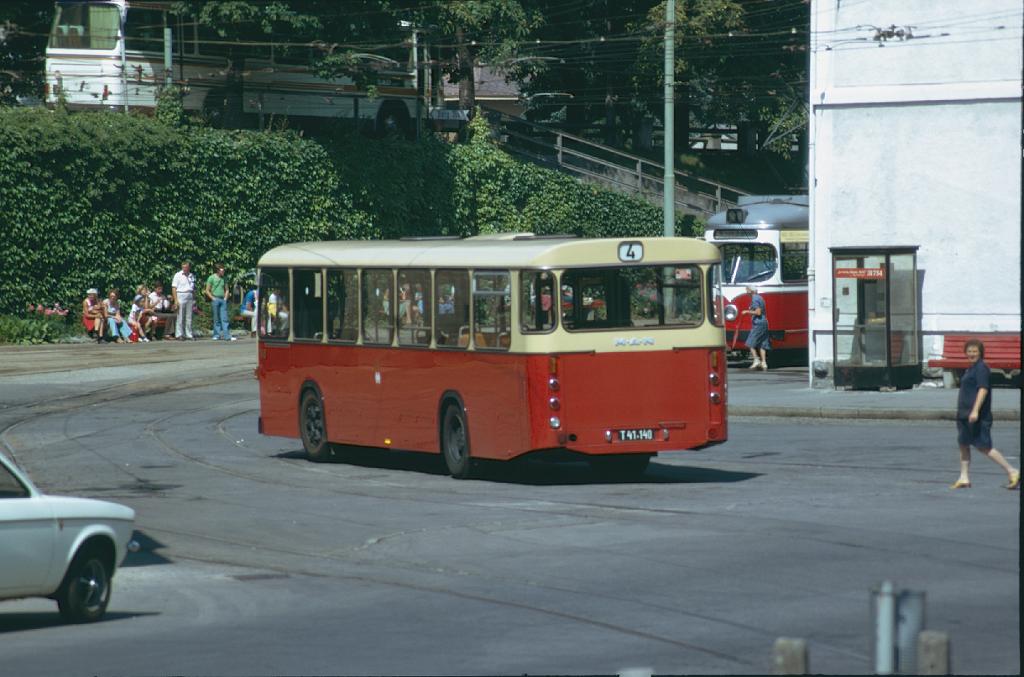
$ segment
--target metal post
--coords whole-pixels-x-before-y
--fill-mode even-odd
[[[901,590],[896,596],[896,605],[897,619],[895,632],[896,644],[896,671],[901,674],[918,674],[917,651],[918,637],[925,625],[925,593],[921,591]]]
[[[126,47],[125,43],[126,41],[126,9],[123,8],[120,15],[120,33],[119,38],[122,82],[123,88],[122,96],[124,113],[127,113],[129,109],[128,98],[128,81],[127,70]]]
[[[895,668],[895,637],[896,603],[892,582],[884,581],[879,589],[875,594],[875,607],[876,611],[875,628],[875,674],[882,675],[892,675]]]
[[[663,193],[664,233],[665,237],[674,237],[675,219],[674,199],[675,195],[674,174],[674,68],[675,0],[667,0],[666,5],[664,95],[664,172]]]
[[[419,85],[420,81],[419,74],[419,61],[418,32],[415,26],[412,27],[412,49],[413,71],[413,87],[416,99],[415,110],[416,140],[420,139],[421,104],[419,90]]]
[[[167,86],[172,83],[172,28],[165,25],[164,32],[164,85]]]
[[[562,136],[560,133],[556,135],[556,142],[557,162],[558,166],[562,166],[563,162],[562,143]]]

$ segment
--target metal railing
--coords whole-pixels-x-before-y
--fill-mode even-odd
[[[534,162],[554,168],[614,190],[639,197],[659,206],[663,204],[664,180],[664,166],[657,162],[529,121],[492,110],[486,110],[487,119],[497,123],[497,140],[505,150]],[[739,188],[703,178],[691,173],[676,170],[675,175],[675,202],[677,210],[689,214],[706,216],[736,205],[737,198],[750,193]]]

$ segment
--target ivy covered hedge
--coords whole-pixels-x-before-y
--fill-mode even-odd
[[[662,231],[661,210],[644,202],[589,186],[557,173],[514,160],[492,144],[481,116],[477,118],[471,143],[453,146],[429,137],[417,143],[396,139],[373,140],[347,133],[311,140],[292,132],[267,133],[170,126],[156,119],[108,113],[67,113],[42,110],[0,110],[0,289],[0,312],[18,312],[30,303],[58,303],[77,310],[87,287],[130,289],[155,279],[168,281],[183,259],[191,260],[198,277],[205,278],[216,261],[224,262],[230,273],[250,269],[265,250],[284,242],[304,240],[385,238],[418,235],[514,231],[576,234],[589,237],[656,235]]]

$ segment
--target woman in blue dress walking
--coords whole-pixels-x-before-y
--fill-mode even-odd
[[[961,378],[957,410],[957,423],[960,458],[960,474],[958,480],[950,488],[955,489],[971,488],[971,484],[969,476],[970,448],[972,446],[1002,467],[1007,472],[1009,480],[1006,489],[1019,489],[1021,476],[1019,471],[1011,466],[1000,452],[993,447],[990,433],[992,422],[991,403],[990,370],[984,361],[984,345],[980,340],[970,339],[965,344],[964,351],[970,365]]]
[[[749,308],[741,312],[751,315],[751,329],[746,340],[747,346],[751,349],[752,364],[749,369],[768,370],[766,353],[770,348],[770,341],[768,331],[768,321],[764,299],[758,294],[753,286],[747,286],[746,291],[751,294],[751,300]]]

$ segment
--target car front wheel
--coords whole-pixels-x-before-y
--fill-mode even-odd
[[[111,595],[111,574],[106,564],[97,552],[83,551],[76,556],[58,593],[57,600],[59,611],[63,618],[69,622],[76,623],[94,622],[100,619],[105,613]]]

